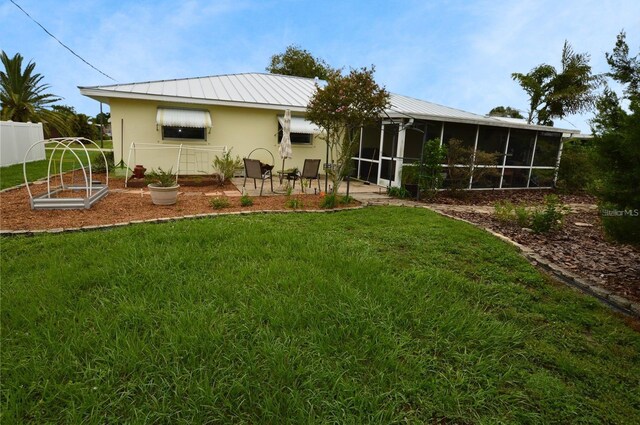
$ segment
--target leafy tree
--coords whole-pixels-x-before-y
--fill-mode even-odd
[[[4,66],[4,72],[0,70],[0,100],[1,108],[0,115],[1,119],[22,122],[42,122],[47,134],[50,127],[57,129],[60,134],[69,134],[69,127],[62,116],[46,107],[56,102],[61,99],[46,92],[50,86],[42,83],[43,76],[34,72],[35,62],[29,62],[23,70],[22,64],[23,58],[18,52],[11,58],[2,50],[0,58]]]
[[[53,105],[52,110],[62,116],[67,123],[69,134],[73,136],[86,138],[94,141],[99,137],[98,128],[91,122],[92,118],[84,114],[76,112],[75,108],[65,105]]]
[[[520,112],[516,109],[509,106],[505,107],[503,106],[499,106],[494,108],[490,111],[488,115],[490,116],[505,117],[522,119],[524,118]]]
[[[628,112],[623,109],[620,98],[608,88],[598,100],[596,117],[592,121],[592,130],[596,136],[597,159],[600,173],[601,188],[598,194],[604,211],[603,222],[605,229],[609,235],[619,240],[640,244],[640,170],[640,94],[639,90],[640,72],[639,55],[630,58],[625,33],[620,32],[613,53],[605,55],[612,71],[606,75],[624,86],[624,96],[629,102]]]
[[[380,115],[389,104],[389,93],[375,82],[373,75],[374,67],[370,69],[364,68],[351,70],[349,74],[344,76],[336,72],[330,74],[327,78],[327,86],[319,87],[307,106],[306,118],[317,125],[323,130],[325,140],[328,146],[332,169],[327,171],[333,185],[333,194],[337,193],[340,184],[349,171],[352,155],[358,144],[360,128],[379,120]]]
[[[548,64],[542,64],[534,68],[527,74],[513,73],[512,78],[517,81],[529,96],[529,107],[527,122],[542,125],[553,125],[553,118],[563,118],[568,115],[585,112],[592,108],[597,97],[595,91],[599,86],[602,80],[601,76],[592,74],[589,63],[590,55],[586,53],[575,53],[569,43],[565,41],[562,54],[560,71]]]
[[[327,80],[329,76],[337,71],[332,68],[323,60],[312,56],[310,52],[294,45],[290,45],[286,49],[284,53],[273,55],[271,58],[270,64],[266,69],[269,73],[304,77],[313,78],[317,77],[323,80]]]

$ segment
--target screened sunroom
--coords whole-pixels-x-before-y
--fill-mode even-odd
[[[495,161],[490,164],[476,164],[477,169],[489,167],[494,171],[485,174],[478,180],[472,175],[463,185],[468,189],[481,189],[550,188],[554,186],[562,148],[563,135],[569,136],[568,131],[551,127],[536,126],[488,116],[485,123],[410,118],[396,118],[388,117],[375,125],[364,128],[361,134],[359,147],[353,158],[353,178],[384,186],[401,186],[403,167],[416,166],[421,161],[424,145],[428,140],[439,139],[441,145],[447,146],[450,140],[455,139],[464,147],[472,149],[474,153],[483,152],[492,154]],[[450,184],[450,167],[463,167],[464,164],[443,163],[444,188]]]

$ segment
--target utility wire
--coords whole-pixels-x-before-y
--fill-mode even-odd
[[[117,82],[116,80],[102,71],[97,68],[79,55],[69,47],[62,42],[37,21],[19,5],[13,0],[9,0],[35,23],[39,26],[50,36],[75,56],[81,60],[89,66],[103,75],[115,82]]]

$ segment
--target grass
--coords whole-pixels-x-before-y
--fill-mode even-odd
[[[19,163],[10,166],[0,167],[0,190],[18,185],[24,183],[23,168],[23,164]],[[27,163],[27,177],[30,182],[47,177],[48,165],[52,154],[52,150],[45,150],[46,156],[46,160],[34,161]],[[82,165],[76,160],[74,155],[70,153],[66,153],[63,162],[63,170],[68,171],[78,168]],[[58,171],[62,151],[59,149],[55,152],[54,161],[52,165],[52,173]],[[74,149],[79,158],[83,160],[83,164],[86,165],[86,159],[84,150],[80,149]],[[88,152],[92,159],[100,154],[97,152]],[[92,146],[87,146],[88,150]]]
[[[422,209],[381,207],[331,214],[252,215],[127,227],[108,231],[0,239],[2,284],[1,423],[437,423],[640,423],[640,335],[596,301],[545,279],[509,246],[472,226],[445,219]]]

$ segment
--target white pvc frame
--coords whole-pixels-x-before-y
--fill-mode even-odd
[[[156,151],[158,150],[177,149],[176,168],[175,166],[176,184],[178,182],[180,167],[180,162],[183,149],[208,152],[222,152],[224,155],[227,151],[227,146],[206,146],[206,147],[186,145],[182,144],[176,145],[163,144],[161,145],[154,143],[140,143],[132,142],[129,148],[129,152],[127,162],[127,166],[125,174],[125,187],[127,187],[129,175],[132,153],[133,155],[133,163],[137,163],[137,151],[152,150]]]
[[[32,209],[39,209],[43,208],[56,209],[79,208],[88,208],[108,192],[109,174],[108,164],[103,150],[92,140],[82,137],[63,137],[59,138],[46,139],[33,143],[26,152],[23,162],[23,175],[27,191],[30,198],[30,202]],[[27,159],[31,150],[38,144],[56,143],[48,161],[47,174],[47,193],[38,197],[34,197],[31,191],[26,171],[27,167]],[[64,172],[63,169],[64,157],[67,151],[71,152],[80,165],[83,174],[85,186],[65,186],[63,176]],[[94,145],[102,156],[106,169],[106,181],[105,185],[96,185],[94,190],[92,166],[89,152],[86,147],[86,143],[90,143]],[[60,179],[60,186],[56,187],[52,192],[51,183],[51,174],[53,161],[56,150],[61,147],[63,148],[60,158],[60,163],[58,172]],[[85,190],[86,198],[74,198],[54,199],[50,196],[60,191],[69,189],[74,190]],[[75,151],[69,147],[75,143],[79,144],[83,148],[87,163],[86,167]]]

